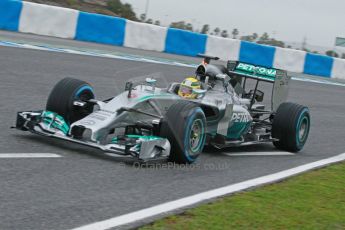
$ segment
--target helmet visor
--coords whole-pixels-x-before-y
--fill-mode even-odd
[[[187,95],[191,95],[193,93],[193,89],[192,88],[185,85],[181,85],[180,88],[180,92]]]

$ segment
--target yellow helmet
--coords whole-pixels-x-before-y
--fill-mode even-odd
[[[201,89],[201,85],[200,81],[193,77],[187,77],[180,85],[180,89],[179,87],[178,95],[184,98],[189,99],[195,99],[197,98],[197,94],[193,92],[193,89]]]

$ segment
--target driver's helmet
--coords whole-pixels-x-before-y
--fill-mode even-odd
[[[193,77],[188,77],[181,83],[179,88],[178,95],[184,98],[189,99],[196,99],[198,95],[192,91],[194,90],[192,89],[201,89],[201,84],[199,80]]]

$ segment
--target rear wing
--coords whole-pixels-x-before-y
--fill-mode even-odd
[[[270,82],[274,83],[277,73],[279,70],[271,68],[267,68],[259,66],[257,66],[245,63],[236,61],[228,61],[227,64],[227,68],[230,73],[234,75],[237,75],[242,77],[256,79],[261,81]]]
[[[272,111],[276,111],[280,104],[286,101],[288,93],[288,85],[291,77],[287,75],[287,71],[278,69],[262,67],[263,66],[257,66],[250,64],[242,62],[236,61],[227,61],[227,70],[231,76],[236,76],[241,78],[245,78],[243,85],[243,88],[245,88],[245,83],[247,78],[257,80],[257,86],[260,80],[265,82],[273,83],[271,102]],[[239,79],[240,84],[243,82]]]

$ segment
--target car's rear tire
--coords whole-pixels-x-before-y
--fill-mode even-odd
[[[287,102],[283,103],[279,106],[273,119],[272,130],[272,137],[280,140],[272,143],[279,149],[293,152],[297,152],[301,150],[306,142],[309,134],[310,126],[310,115],[309,110],[307,107],[297,104]]]
[[[194,162],[198,157],[201,153],[204,147],[206,138],[206,119],[204,113],[201,108],[193,103],[186,101],[180,101],[170,107],[165,116],[161,125],[160,136],[167,138],[171,144],[171,152],[168,160],[178,163],[185,164],[189,164]]]
[[[85,101],[91,99],[95,97],[92,87],[86,82],[77,79],[69,78],[64,78],[55,85],[50,94],[48,98],[46,106],[46,110],[54,112],[58,114],[63,117],[68,124],[70,124],[90,114],[93,110],[93,105],[87,105],[83,108],[72,105],[74,101],[79,100]]]

